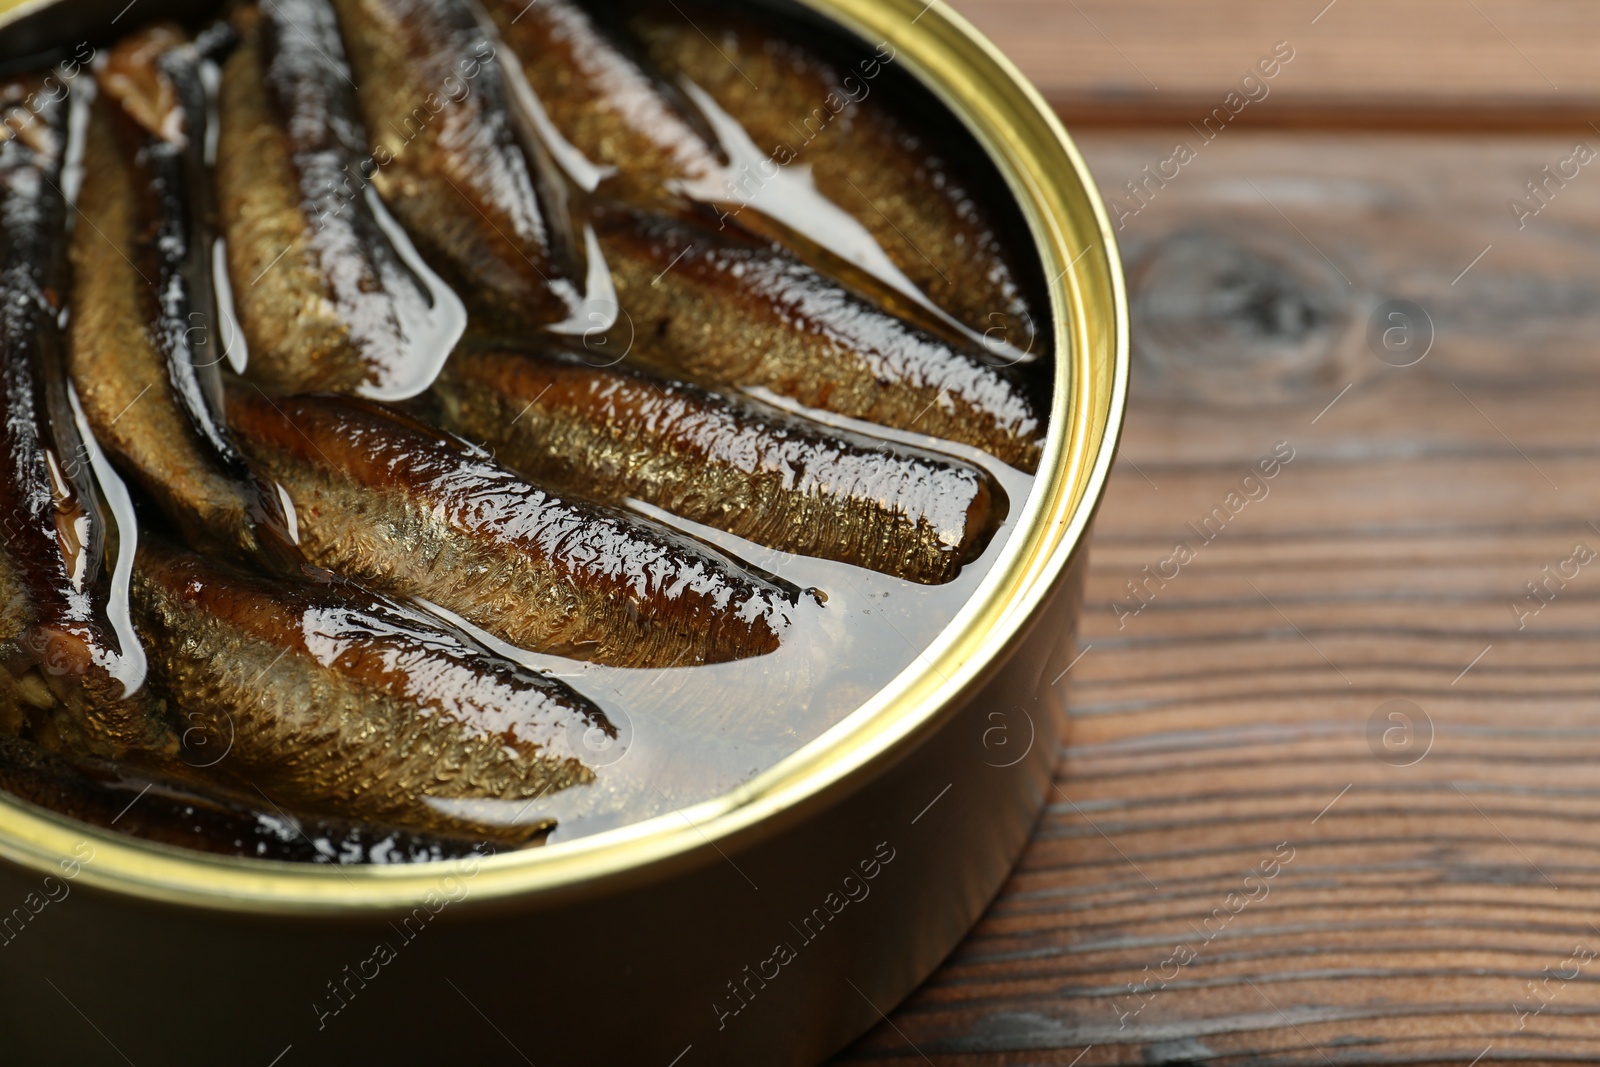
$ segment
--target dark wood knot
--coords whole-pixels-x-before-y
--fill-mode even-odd
[[[1340,375],[1338,344],[1351,320],[1353,295],[1344,277],[1297,234],[1198,227],[1172,233],[1133,255],[1130,272],[1133,349],[1143,391],[1217,404],[1297,401],[1321,391]]]

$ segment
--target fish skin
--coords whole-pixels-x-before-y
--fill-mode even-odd
[[[734,241],[663,216],[607,207],[593,215],[621,305],[633,322],[636,340],[632,353],[669,371],[715,385],[764,387],[809,407],[973,446],[1031,474],[1042,452],[1045,421],[1029,391],[1017,377],[862,300],[845,287],[773,247]]]
[[[289,552],[276,499],[264,494],[228,434],[222,416],[218,337],[203,149],[204,123],[197,51],[176,31],[159,25],[123,40],[111,51],[86,134],[83,183],[78,200],[80,219],[69,248],[75,276],[69,366],[88,423],[112,461],[152,496],[192,543],[260,555]]]
[[[669,79],[687,78],[711,95],[748,132],[757,146],[780,164],[809,166],[816,188],[870,231],[893,263],[939,306],[976,332],[1040,357],[1049,346],[1048,319],[1033,303],[1022,282],[1023,275],[966,173],[893,111],[873,81],[893,62],[893,55],[864,49],[846,74],[802,42],[778,38],[771,29],[739,13],[686,4],[687,15],[645,8],[628,22],[656,67]]]
[[[562,294],[572,252],[564,195],[510,90],[495,47],[466,0],[334,0],[377,168],[371,180],[425,257],[481,314],[502,326],[514,328],[562,322],[571,308]]]
[[[588,11],[569,0],[545,0],[529,5],[523,0],[486,0],[484,6],[520,63],[528,82],[558,130],[593,163],[614,170],[603,182],[599,191],[650,206],[674,210],[683,204],[680,186],[722,189],[726,164],[708,131],[697,125],[695,113],[673,95],[672,89],[641,67]]]
[[[61,748],[115,757],[133,748],[174,750],[175,739],[140,700],[123,701],[123,686],[109,670],[122,651],[112,637],[101,582],[108,532],[105,510],[71,411],[59,318],[66,292],[66,203],[60,186],[67,134],[67,97],[49,101],[33,77],[0,83],[0,111],[13,99],[46,100],[26,125],[0,136],[0,418],[0,701],[0,731],[34,730]]]
[[[633,498],[772,548],[856,564],[925,584],[949,581],[984,548],[1006,509],[1004,493],[985,472],[969,464],[824,428],[751,404],[738,404],[690,385],[668,382],[618,368],[593,368],[579,361],[520,353],[460,351],[436,384],[446,424],[470,439],[488,442],[505,462],[535,480],[617,503]]]
[[[297,818],[240,795],[225,797],[197,790],[196,784],[152,778],[92,761],[66,759],[18,737],[0,734],[0,790],[19,800],[103,829],[114,829],[146,841],[223,855],[273,861],[322,864],[403,864],[467,858],[478,852],[482,845],[469,839],[421,835],[318,818]]]
[[[147,539],[141,545],[132,585],[135,621],[149,648],[152,687],[192,725],[227,751],[210,769],[219,779],[259,790],[287,810],[346,818],[421,832],[476,836],[520,845],[549,830],[549,823],[492,827],[442,810],[450,801],[529,800],[551,791],[592,783],[596,775],[573,753],[581,747],[570,740],[594,728],[616,735],[600,709],[558,681],[491,655],[432,617],[343,581],[318,582],[246,577]]]
[[[428,306],[431,298],[382,231],[361,191],[366,145],[335,16],[329,0],[274,0],[261,8],[241,7],[233,17],[241,42],[224,67],[219,99],[220,128],[216,172],[235,306],[251,354],[245,375],[274,391],[350,390],[382,382],[415,358],[403,324],[401,305]]]
[[[0,126],[0,388],[4,417],[0,424],[0,451],[5,461],[0,476],[0,524],[5,534],[0,552],[11,593],[0,608],[0,639],[16,639],[30,623],[82,634],[97,621],[88,596],[103,563],[105,534],[103,509],[88,473],[67,400],[59,317],[65,300],[66,204],[60,188],[66,133],[66,99],[42,107],[22,135],[5,135],[10,127]],[[20,79],[0,85],[0,102],[37,94],[39,79]]]
[[[752,204],[750,197],[774,175],[731,165],[707,120],[682,91],[637,57],[626,34],[569,0],[543,0],[531,6],[516,0],[489,0],[485,5],[508,46],[518,57],[529,84],[558,131],[605,175],[594,191],[599,198],[611,198],[722,230],[730,228],[781,246],[875,304],[930,331],[964,344],[973,339],[886,280]],[[1000,354],[1001,349],[992,319],[985,322],[983,342]]]
[[[301,547],[313,562],[394,596],[422,596],[516,647],[625,667],[686,666],[763,655],[776,650],[797,606],[798,589],[759,577],[698,542],[638,518],[556,495],[525,481],[457,438],[367,401],[330,397],[296,397],[274,402],[241,388],[229,402],[238,437],[262,473],[284,487],[294,504]]]

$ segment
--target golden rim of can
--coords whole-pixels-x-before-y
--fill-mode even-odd
[[[1021,208],[1049,285],[1057,363],[1048,437],[1034,489],[995,565],[957,616],[910,666],[853,713],[760,775],[709,801],[582,838],[476,860],[472,900],[537,897],[542,903],[639,885],[749,845],[815,813],[877,775],[946,720],[1030,621],[1084,538],[1108,476],[1123,418],[1128,378],[1128,307],[1120,259],[1108,217],[1084,161],[1049,106],[1008,59],[941,0],[798,0],[805,7],[871,43],[886,42],[902,65],[966,126],[991,159]],[[409,906],[433,888],[452,863],[340,868],[217,856],[154,844],[86,825],[0,794],[0,857],[45,874],[87,839],[96,852],[79,879],[102,889],[170,903],[226,910],[282,914],[379,912]],[[0,0],[0,23],[44,5],[50,0]]]

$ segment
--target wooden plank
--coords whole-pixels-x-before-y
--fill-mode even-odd
[[[1295,57],[1254,93],[1266,95],[1242,109],[1238,119],[1249,124],[1307,124],[1366,126],[1379,122],[1427,127],[1454,122],[1525,130],[1530,123],[1581,130],[1595,117],[1600,94],[1600,69],[1592,61],[1592,43],[1600,37],[1600,7],[1582,0],[1338,0],[1227,0],[1205,4],[1174,0],[954,0],[954,5],[997,43],[1075,124],[1188,123],[1209,114],[1255,65],[1284,41]]]
[[[1571,147],[1565,138],[1237,132],[1222,135],[1129,216],[1122,234],[1135,302],[1136,378],[1122,456],[1096,529],[1080,660],[1067,679],[1074,715],[1052,802],[1022,863],[979,927],[930,982],[839,1061],[954,1065],[1261,1064],[1596,1062],[1600,1046],[1600,557],[1530,600],[1526,590],[1583,545],[1600,554],[1600,439],[1600,178],[1583,171],[1520,229],[1505,201]],[[1184,130],[1090,133],[1079,139],[1108,197],[1166,152]],[[1378,305],[1395,297],[1416,301],[1432,317],[1434,345],[1413,367],[1376,358],[1367,327]],[[1207,541],[1193,530],[1280,441],[1295,449],[1291,460]],[[1184,542],[1195,558],[1143,590],[1144,607],[1127,592]]]

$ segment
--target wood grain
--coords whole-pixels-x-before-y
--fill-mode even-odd
[[[1279,40],[1288,42],[1296,56],[1269,85],[1270,94],[1243,114],[1251,124],[1393,125],[1488,124],[1514,130],[1555,123],[1581,127],[1600,111],[1600,69],[1592,60],[1593,43],[1600,37],[1600,7],[1582,0],[1407,0],[1217,0],[1176,4],[1170,0],[954,0],[954,4],[1009,55],[1075,125],[1200,121]]]
[[[1136,372],[1128,432],[1095,533],[1080,660],[1067,677],[1074,716],[1053,800],[1022,863],[981,925],[935,977],[840,1062],[983,1065],[1448,1063],[1600,1061],[1600,832],[1600,558],[1537,602],[1526,589],[1583,544],[1600,553],[1600,361],[1600,176],[1582,172],[1519,230],[1506,202],[1532,174],[1570,151],[1568,138],[1238,131],[1222,135],[1133,215],[1120,235],[1134,284]],[[1091,133],[1079,139],[1108,198],[1186,134],[1183,130]],[[1410,368],[1382,363],[1368,346],[1368,321],[1378,304],[1398,297],[1422,305],[1437,331],[1427,356]],[[1295,457],[1206,544],[1192,529],[1281,441]],[[1184,541],[1196,556],[1122,622],[1109,607]]]

